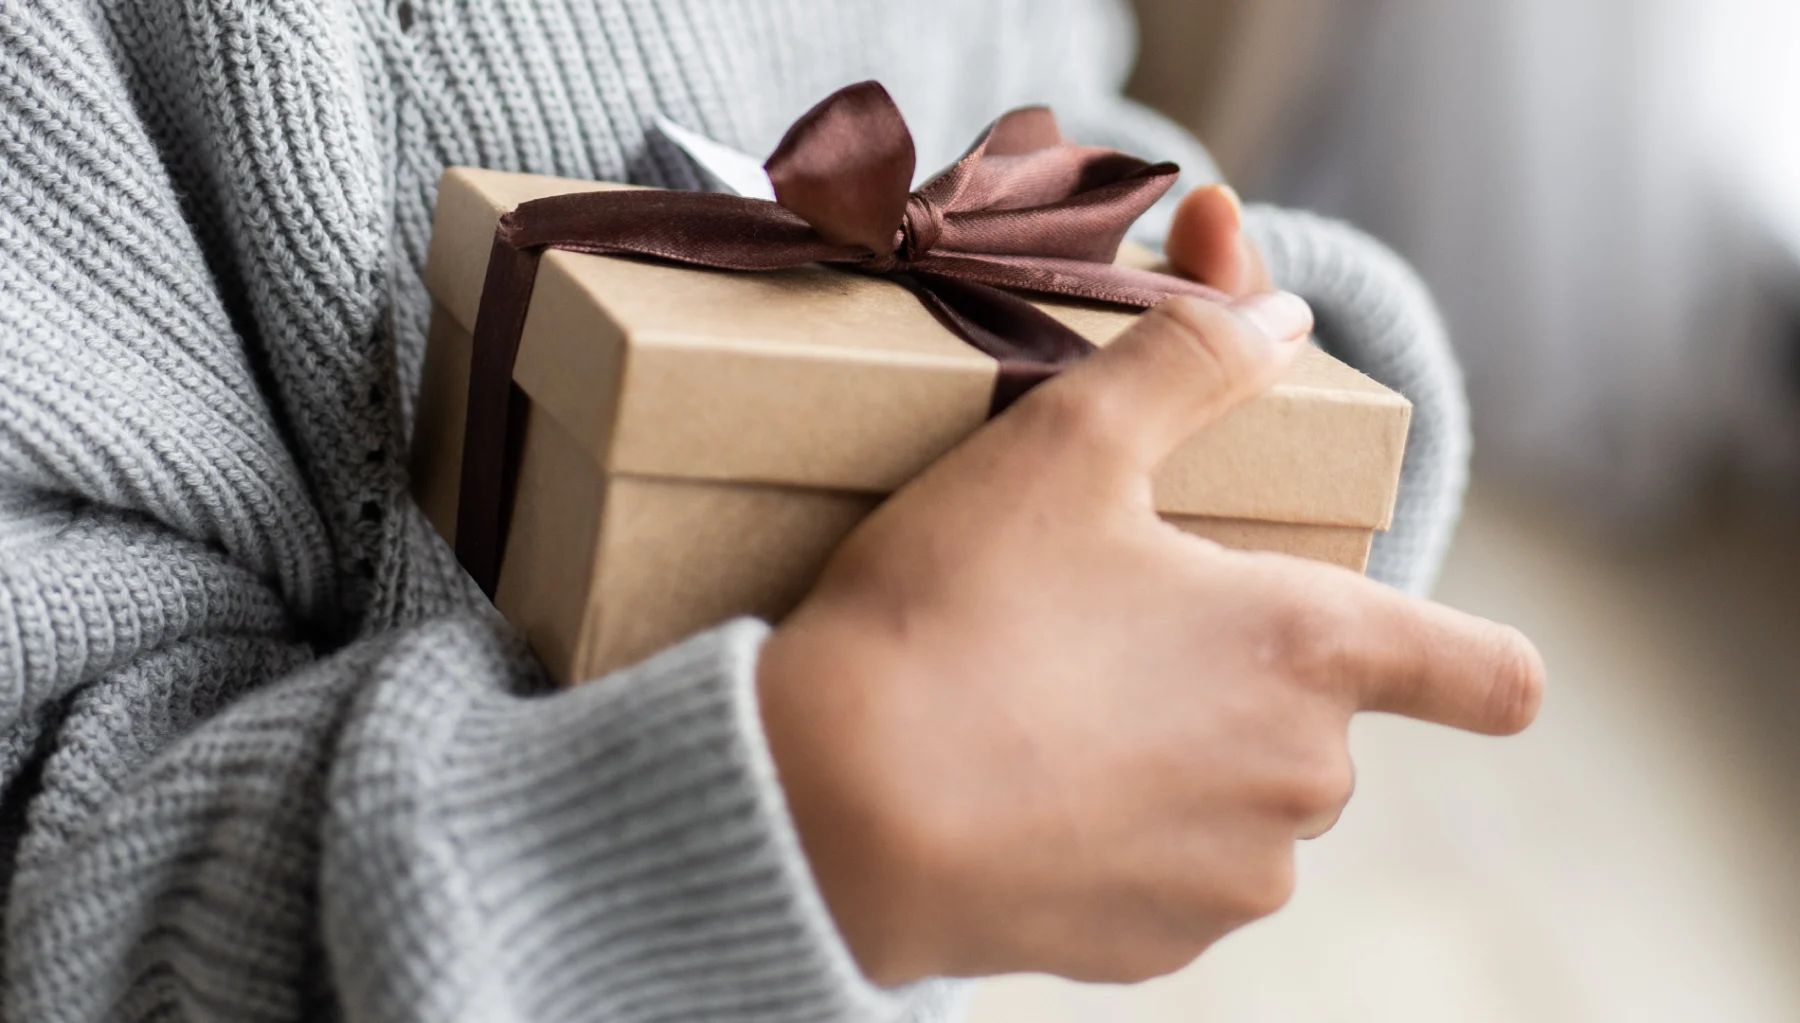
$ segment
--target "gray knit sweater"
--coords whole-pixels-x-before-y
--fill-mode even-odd
[[[992,115],[1023,102],[1053,103],[1073,136],[1184,163],[1190,185],[1213,172],[1193,140],[1116,94],[1131,51],[1129,19],[1103,0],[743,0],[0,0],[0,898],[0,991],[7,1020],[775,1020],[936,1018],[951,1000],[942,984],[883,992],[860,978],[807,874],[759,726],[752,679],[763,623],[729,623],[616,676],[552,695],[407,499],[401,466],[429,303],[420,278],[437,178],[450,163],[694,187],[694,170],[645,129],[658,112],[750,152],[767,152],[790,119],[838,85],[879,77],[907,111],[927,164],[947,162]],[[1447,537],[1467,453],[1458,381],[1427,298],[1401,263],[1347,227],[1261,209],[1252,223],[1281,281],[1315,301],[1326,343],[1417,403],[1399,518],[1377,549],[1376,573],[1414,590],[1426,585]]]

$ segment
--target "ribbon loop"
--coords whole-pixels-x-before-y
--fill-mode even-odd
[[[779,203],[805,220],[822,237],[832,242],[860,244],[877,253],[883,252],[901,223],[916,163],[912,137],[896,105],[883,87],[872,81],[846,87],[808,111],[789,130],[765,165]]]

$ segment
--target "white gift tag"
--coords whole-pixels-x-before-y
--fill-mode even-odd
[[[681,126],[666,117],[658,116],[654,126],[684,152],[703,170],[727,190],[742,196],[774,201],[774,190],[761,161]]]
[[[704,172],[726,191],[748,197],[774,201],[776,196],[762,161],[686,128],[660,114],[654,122],[654,127],[679,148]],[[911,188],[917,189],[930,177],[916,170]]]

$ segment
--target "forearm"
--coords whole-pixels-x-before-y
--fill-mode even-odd
[[[357,646],[281,679],[306,652],[267,638],[221,636],[175,644],[85,687],[71,702],[41,757],[11,878],[5,965],[8,1019],[308,1017],[332,1005],[352,1020],[926,1019],[943,994],[930,987],[886,993],[864,980],[842,945],[807,872],[762,738],[752,681],[764,626],[744,621],[696,638],[639,667],[571,691],[531,695],[533,673],[525,654],[483,619],[449,619]]]

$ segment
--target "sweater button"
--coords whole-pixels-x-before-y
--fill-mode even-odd
[[[395,9],[395,18],[402,32],[410,32],[414,22],[414,13],[411,0],[400,0]]]

